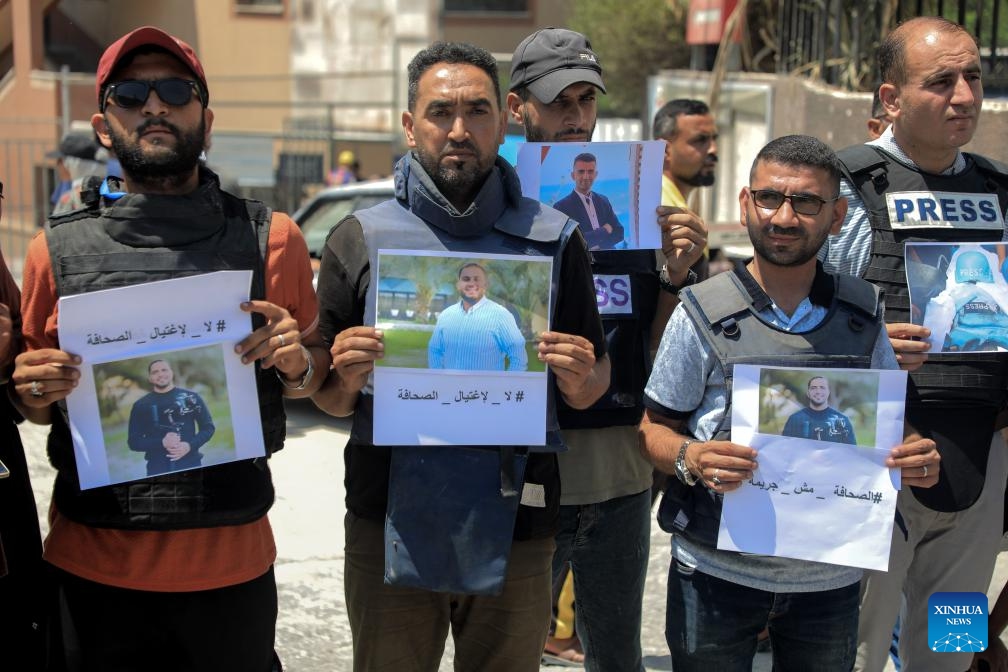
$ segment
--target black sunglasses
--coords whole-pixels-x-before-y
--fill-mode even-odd
[[[201,89],[196,81],[179,78],[167,78],[158,80],[125,80],[111,84],[107,87],[104,101],[106,106],[110,99],[116,106],[128,109],[141,107],[147,100],[151,90],[155,90],[162,102],[174,106],[184,106],[192,100],[193,92],[197,94],[201,102],[205,105]]]
[[[818,215],[825,204],[838,200],[839,196],[831,199],[823,199],[813,194],[787,194],[771,189],[754,190],[750,188],[750,192],[756,205],[761,208],[777,211],[786,200],[790,201],[791,206],[795,213],[809,216]]]

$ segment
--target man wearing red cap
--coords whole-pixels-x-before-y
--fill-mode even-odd
[[[110,45],[98,63],[96,89],[99,111],[91,120],[99,139],[121,162],[124,180],[110,178],[84,197],[85,208],[51,219],[31,244],[25,262],[22,305],[26,351],[17,358],[13,379],[18,402],[29,420],[52,424],[48,445],[50,458],[57,470],[45,556],[60,591],[60,611],[52,620],[62,625],[62,642],[80,670],[241,670],[269,672],[280,668],[273,651],[277,607],[274,539],[266,515],[274,496],[267,460],[247,460],[83,491],[79,488],[70,433],[62,401],[79,383],[81,357],[58,349],[57,299],[61,296],[227,269],[253,271],[251,300],[241,306],[250,316],[250,334],[234,347],[244,363],[255,367],[264,441],[268,454],[282,447],[285,423],[282,397],[308,396],[322,380],[313,371],[329,369],[329,356],[316,331],[317,309],[307,248],[296,225],[288,217],[221,191],[218,178],[199,161],[209,142],[213,119],[204,71],[190,45],[155,28],[143,26]]]

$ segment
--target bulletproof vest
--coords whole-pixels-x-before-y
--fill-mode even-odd
[[[759,319],[753,307],[751,297],[735,273],[720,273],[702,283],[681,291],[682,306],[713,353],[724,373],[726,388],[726,411],[711,440],[728,440],[730,434],[733,370],[734,364],[752,364],[806,368],[870,368],[872,354],[882,320],[881,293],[877,287],[854,277],[842,275],[833,276],[835,290],[832,304],[827,315],[819,325],[807,332],[793,333],[779,329]],[[668,478],[668,488],[660,505],[658,519],[662,529],[708,546],[716,547],[723,495],[713,493],[700,482],[689,488],[676,478]]]
[[[579,410],[569,407],[562,399],[558,401],[558,417],[563,429],[586,429],[639,424],[643,411],[643,392],[650,370],[650,332],[660,291],[656,271],[656,258],[654,250],[592,251],[592,262],[597,304],[602,321],[611,368],[610,386],[600,399],[588,409]]]
[[[48,221],[45,231],[58,296],[66,296],[222,270],[253,270],[251,299],[265,298],[264,261],[272,211],[260,202],[242,200],[219,190],[214,177],[206,171],[196,192],[187,196],[126,194],[109,206],[93,201],[91,206]],[[240,524],[260,519],[272,505],[274,491],[266,458],[241,461],[80,491],[65,404],[60,403],[48,439],[48,457],[58,472],[54,490],[55,501],[62,514],[86,525],[126,529],[165,530]],[[281,448],[285,437],[286,420],[279,381],[273,371],[263,371],[256,362],[256,380],[267,455]],[[252,318],[253,330],[265,322],[257,313]]]
[[[886,290],[886,322],[910,322],[911,305],[907,283],[908,274],[923,284],[938,271],[918,263],[904,264],[904,243],[913,241],[954,242],[1000,242],[1004,234],[1004,214],[1008,206],[1008,166],[977,155],[966,154],[967,168],[957,175],[934,175],[909,167],[881,149],[862,144],[838,152],[842,170],[864,201],[872,230],[872,253],[863,277]],[[1008,398],[1008,356],[985,352],[952,355],[932,354],[924,365],[909,374],[907,400],[907,420],[927,438],[935,438],[942,454],[939,484],[929,489],[912,489],[919,500],[933,510],[956,511],[973,504],[982,489],[994,420]],[[966,423],[962,413],[970,413]]]
[[[512,447],[425,446],[391,447],[385,529],[385,583],[437,591],[470,594],[499,594],[503,586],[525,474],[541,467],[540,460],[555,460],[554,455],[529,455],[533,452],[562,450],[562,443],[556,421],[553,395],[548,395],[546,446]],[[482,235],[470,237],[455,235],[429,224],[395,199],[355,213],[363,231],[371,269],[377,269],[379,249],[402,249],[542,256],[553,257],[552,290],[559,290],[561,252],[578,225],[563,214],[523,197],[511,203]],[[350,443],[366,446],[372,444],[373,399],[368,385],[362,393],[354,417]],[[372,273],[365,304],[364,324],[374,324],[378,282]],[[547,510],[557,511],[559,493],[545,493]],[[419,198],[414,208],[437,207]]]

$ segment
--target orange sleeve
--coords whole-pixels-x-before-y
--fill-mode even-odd
[[[316,329],[318,324],[318,303],[313,284],[313,274],[307,245],[299,228],[288,215],[274,212],[271,222],[265,266],[266,288],[266,300],[286,309],[297,321],[303,335],[307,335]]]
[[[58,348],[57,313],[57,298],[47,243],[44,232],[40,231],[31,240],[27,251],[22,278],[21,309],[26,350],[35,350],[45,348]]]

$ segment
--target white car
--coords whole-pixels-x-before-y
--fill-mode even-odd
[[[293,220],[298,224],[306,240],[314,272],[313,283],[317,290],[318,270],[323,250],[330,230],[345,217],[355,211],[371,207],[394,197],[394,182],[392,178],[354,183],[326,188],[313,196],[292,215]]]

